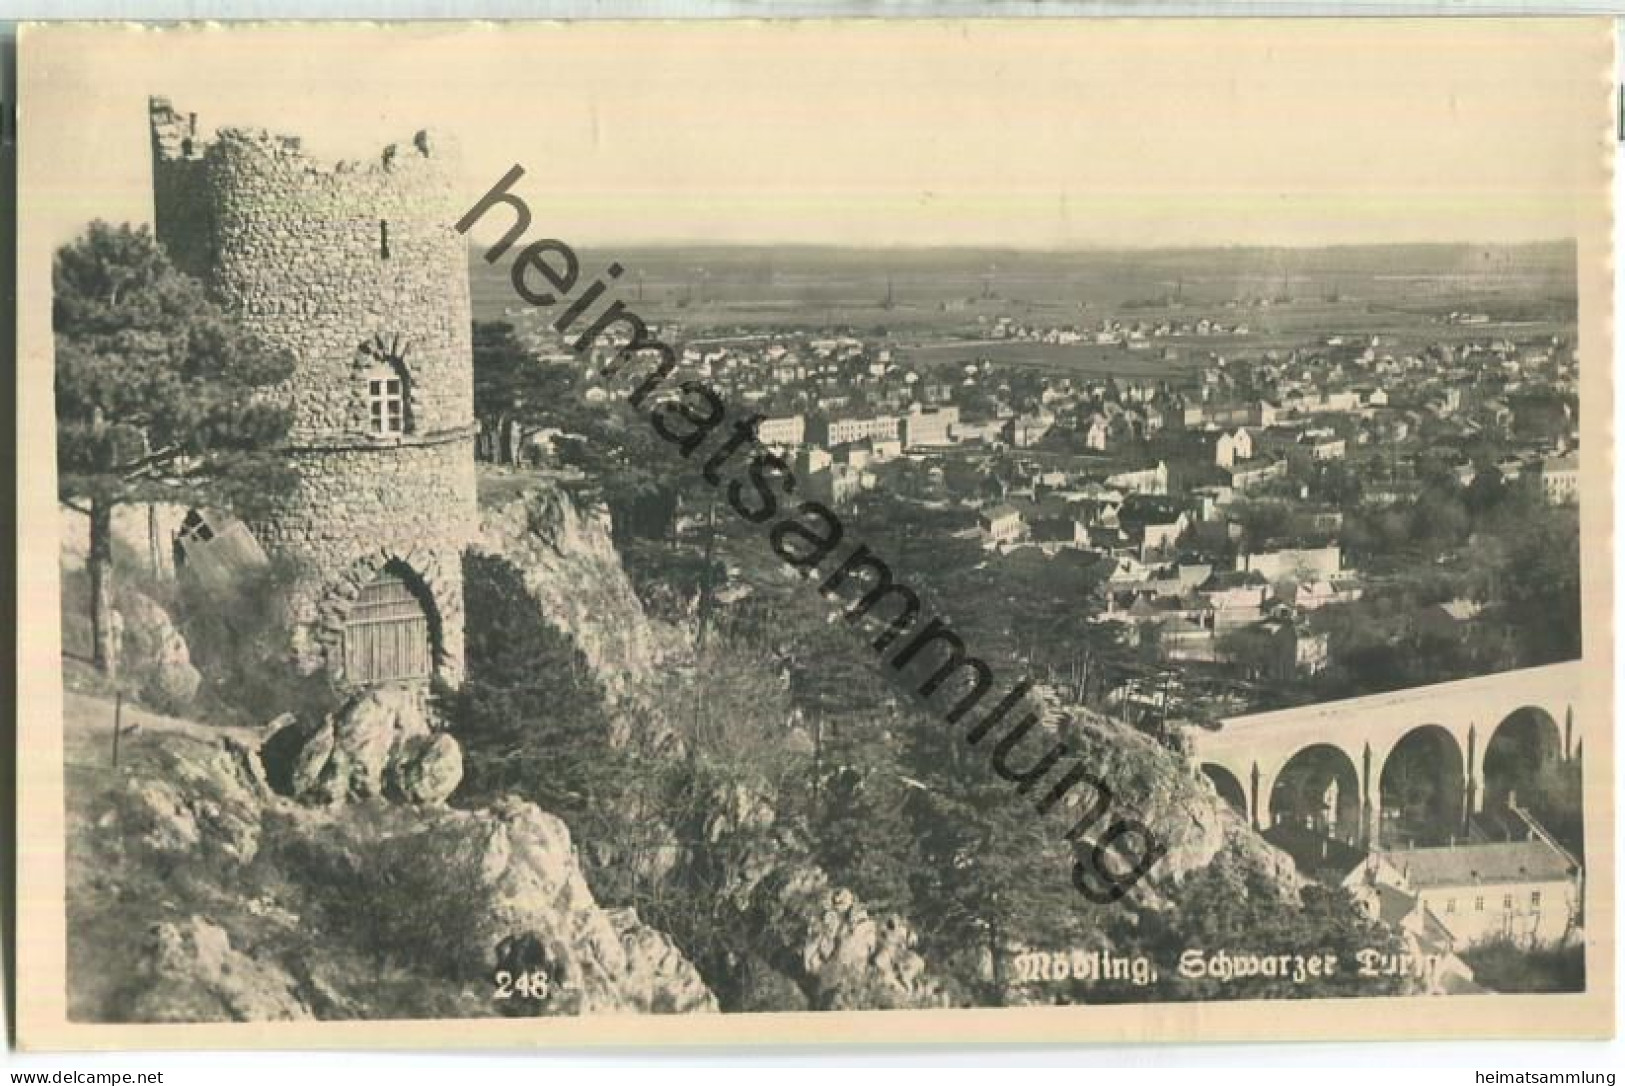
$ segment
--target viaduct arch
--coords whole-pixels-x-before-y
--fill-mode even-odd
[[[1265,830],[1275,823],[1272,805],[1285,771],[1290,788],[1304,789],[1300,755],[1317,748],[1333,748],[1354,768],[1335,773],[1340,785],[1329,793],[1328,829],[1338,838],[1367,845],[1374,843],[1383,821],[1384,800],[1413,807],[1412,816],[1438,819],[1442,832],[1459,833],[1470,814],[1483,812],[1486,800],[1502,803],[1534,750],[1542,760],[1566,763],[1581,757],[1584,714],[1578,711],[1585,685],[1582,665],[1575,661],[1321,704],[1227,718],[1217,730],[1194,732],[1192,759],[1224,799],[1238,806],[1254,827]],[[1342,794],[1352,780],[1356,793],[1352,800]],[[1414,780],[1418,772],[1427,774],[1422,788]]]

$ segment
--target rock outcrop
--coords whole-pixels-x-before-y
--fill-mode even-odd
[[[192,702],[201,684],[201,675],[191,661],[189,647],[163,607],[139,591],[127,588],[119,594],[118,607],[122,625],[121,667],[139,682],[142,700],[169,713],[182,710]]]
[[[461,748],[449,734],[440,733],[428,737],[416,736],[405,741],[395,760],[390,764],[388,781],[394,792],[409,802],[432,805],[444,803],[462,781],[463,767]]]
[[[1067,741],[1114,792],[1113,812],[1134,815],[1150,829],[1165,852],[1125,899],[1126,905],[1158,909],[1177,899],[1181,884],[1225,854],[1256,870],[1290,897],[1301,888],[1301,880],[1289,857],[1259,837],[1220,795],[1206,776],[1194,770],[1183,757],[1135,729],[1091,712],[1075,711],[1066,728]]]
[[[384,694],[364,696],[310,731],[282,719],[259,746],[180,721],[174,730],[145,730],[127,740],[117,775],[89,774],[70,792],[69,911],[79,938],[69,974],[76,1019],[173,1022],[347,1017],[710,1012],[718,1005],[697,970],[666,935],[646,925],[634,910],[601,907],[588,885],[565,823],[530,803],[509,799],[479,810],[453,810],[441,802],[460,774],[457,747],[447,736],[421,732],[409,709]],[[494,975],[505,951],[509,962],[545,972],[551,990],[544,1000],[499,1000]],[[378,920],[401,916],[393,942],[380,941]],[[377,983],[380,960],[398,981],[384,991]],[[127,944],[132,924],[149,935],[139,946]],[[107,982],[108,963],[120,963],[116,985]],[[288,792],[294,779],[302,782],[301,802]]]
[[[356,697],[339,710],[314,724],[286,718],[270,733],[263,747],[268,776],[276,791],[309,803],[336,805],[383,796],[419,804],[443,804],[462,782],[462,750],[450,735],[432,732],[428,717],[415,696],[406,690],[378,688]]]
[[[1152,902],[1173,889],[1190,874],[1208,865],[1225,845],[1228,808],[1204,778],[1192,774],[1178,755],[1135,729],[1090,712],[1077,711],[1065,729],[1067,742],[1096,777],[1108,784],[1113,792],[1112,816],[1129,815],[1143,821],[1166,851],[1132,892],[1138,900]]]
[[[525,586],[550,624],[573,639],[612,701],[624,700],[632,694],[641,679],[656,672],[675,647],[675,633],[649,621],[624,570],[610,536],[607,510],[582,511],[568,494],[553,488],[536,488],[511,500],[482,509],[480,531],[470,551],[507,560],[520,574]]]
[[[526,801],[506,800],[481,811],[448,811],[412,832],[413,851],[425,863],[452,867],[459,859],[468,863],[478,887],[478,906],[465,917],[468,937],[481,946],[538,948],[529,955],[509,953],[513,964],[542,969],[557,994],[541,1008],[544,1013],[609,1013],[626,1011],[680,1013],[717,1010],[716,1003],[695,969],[665,936],[643,925],[632,909],[607,910],[599,907],[580,869],[566,824]]]
[[[263,805],[271,793],[258,768],[258,758],[240,742],[227,736],[210,741],[184,735],[170,735],[151,741],[144,770],[121,778],[98,822],[109,844],[125,851],[135,850],[177,859],[203,857],[239,864],[252,862],[260,847]]]
[[[148,934],[141,969],[141,989],[130,1005],[131,1021],[159,1023],[294,1020],[314,1017],[299,997],[295,980],[280,968],[234,948],[227,930],[196,914],[178,921],[156,924]]]
[[[809,1009],[882,1009],[946,1006],[948,997],[914,948],[914,935],[900,916],[873,916],[850,890],[835,885],[814,862],[793,833],[776,828],[773,808],[746,788],[734,786],[713,795],[698,836],[703,843],[693,861],[698,869],[686,873],[709,886],[752,930],[760,933],[764,962],[794,983]]]
[[[634,908],[609,909],[609,918],[620,940],[627,964],[620,986],[623,993],[641,1011],[648,1013],[688,1013],[717,1011],[717,1002],[698,972],[667,935],[657,931],[642,922]]]

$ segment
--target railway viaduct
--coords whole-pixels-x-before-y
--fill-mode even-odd
[[[1504,802],[1512,778],[1531,769],[1530,753],[1543,762],[1568,762],[1580,757],[1586,714],[1575,712],[1583,696],[1582,664],[1569,662],[1363,697],[1224,719],[1217,730],[1195,731],[1192,758],[1221,794],[1262,830],[1281,820],[1292,797],[1277,794],[1293,782],[1312,781],[1312,803],[1324,800],[1327,832],[1352,843],[1371,844],[1383,823],[1383,805],[1398,806],[1403,795],[1421,792],[1432,797],[1441,835],[1463,829],[1470,814],[1483,812],[1486,801]],[[1304,772],[1283,775],[1292,766]]]

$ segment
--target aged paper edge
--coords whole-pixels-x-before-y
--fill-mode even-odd
[[[19,36],[19,183],[18,442],[19,488],[17,980],[18,1042],[30,1050],[198,1049],[360,1049],[849,1044],[1136,1042],[1607,1038],[1614,1034],[1614,780],[1612,727],[1595,732],[1585,754],[1586,821],[1605,830],[1589,838],[1585,892],[1588,990],[1584,994],[1463,996],[1100,1005],[1065,1007],[571,1018],[418,1020],[160,1025],[75,1023],[67,1020],[62,709],[49,292],[50,243],[28,221],[26,210],[49,181],[29,175],[28,91],[41,74],[28,42],[85,26],[25,24]],[[1588,363],[1581,376],[1584,689],[1578,701],[1587,711],[1613,713],[1612,368],[1613,346],[1610,182],[1614,123],[1613,23],[1604,17],[1540,21],[1592,33],[1599,58],[1595,156],[1586,166],[1576,217],[1580,344]],[[1014,20],[959,20],[968,34]],[[496,29],[498,24],[438,24],[435,30]],[[1416,19],[1369,19],[1401,32]],[[805,20],[796,26],[814,34],[831,20]],[[100,25],[100,32],[136,31],[136,25]]]

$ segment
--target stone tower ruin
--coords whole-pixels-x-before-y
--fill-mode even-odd
[[[310,671],[324,666],[341,687],[461,678],[464,636],[461,554],[476,522],[470,297],[465,243],[455,229],[455,157],[423,131],[407,146],[389,146],[372,162],[320,163],[303,153],[298,138],[233,127],[200,138],[195,114],[179,114],[166,98],[150,101],[156,234],[178,267],[201,280],[224,307],[267,344],[289,350],[297,362],[292,377],[276,390],[294,412],[287,450],[299,482],[274,515],[248,526],[269,553],[293,559],[301,573],[291,599],[299,658]]]

